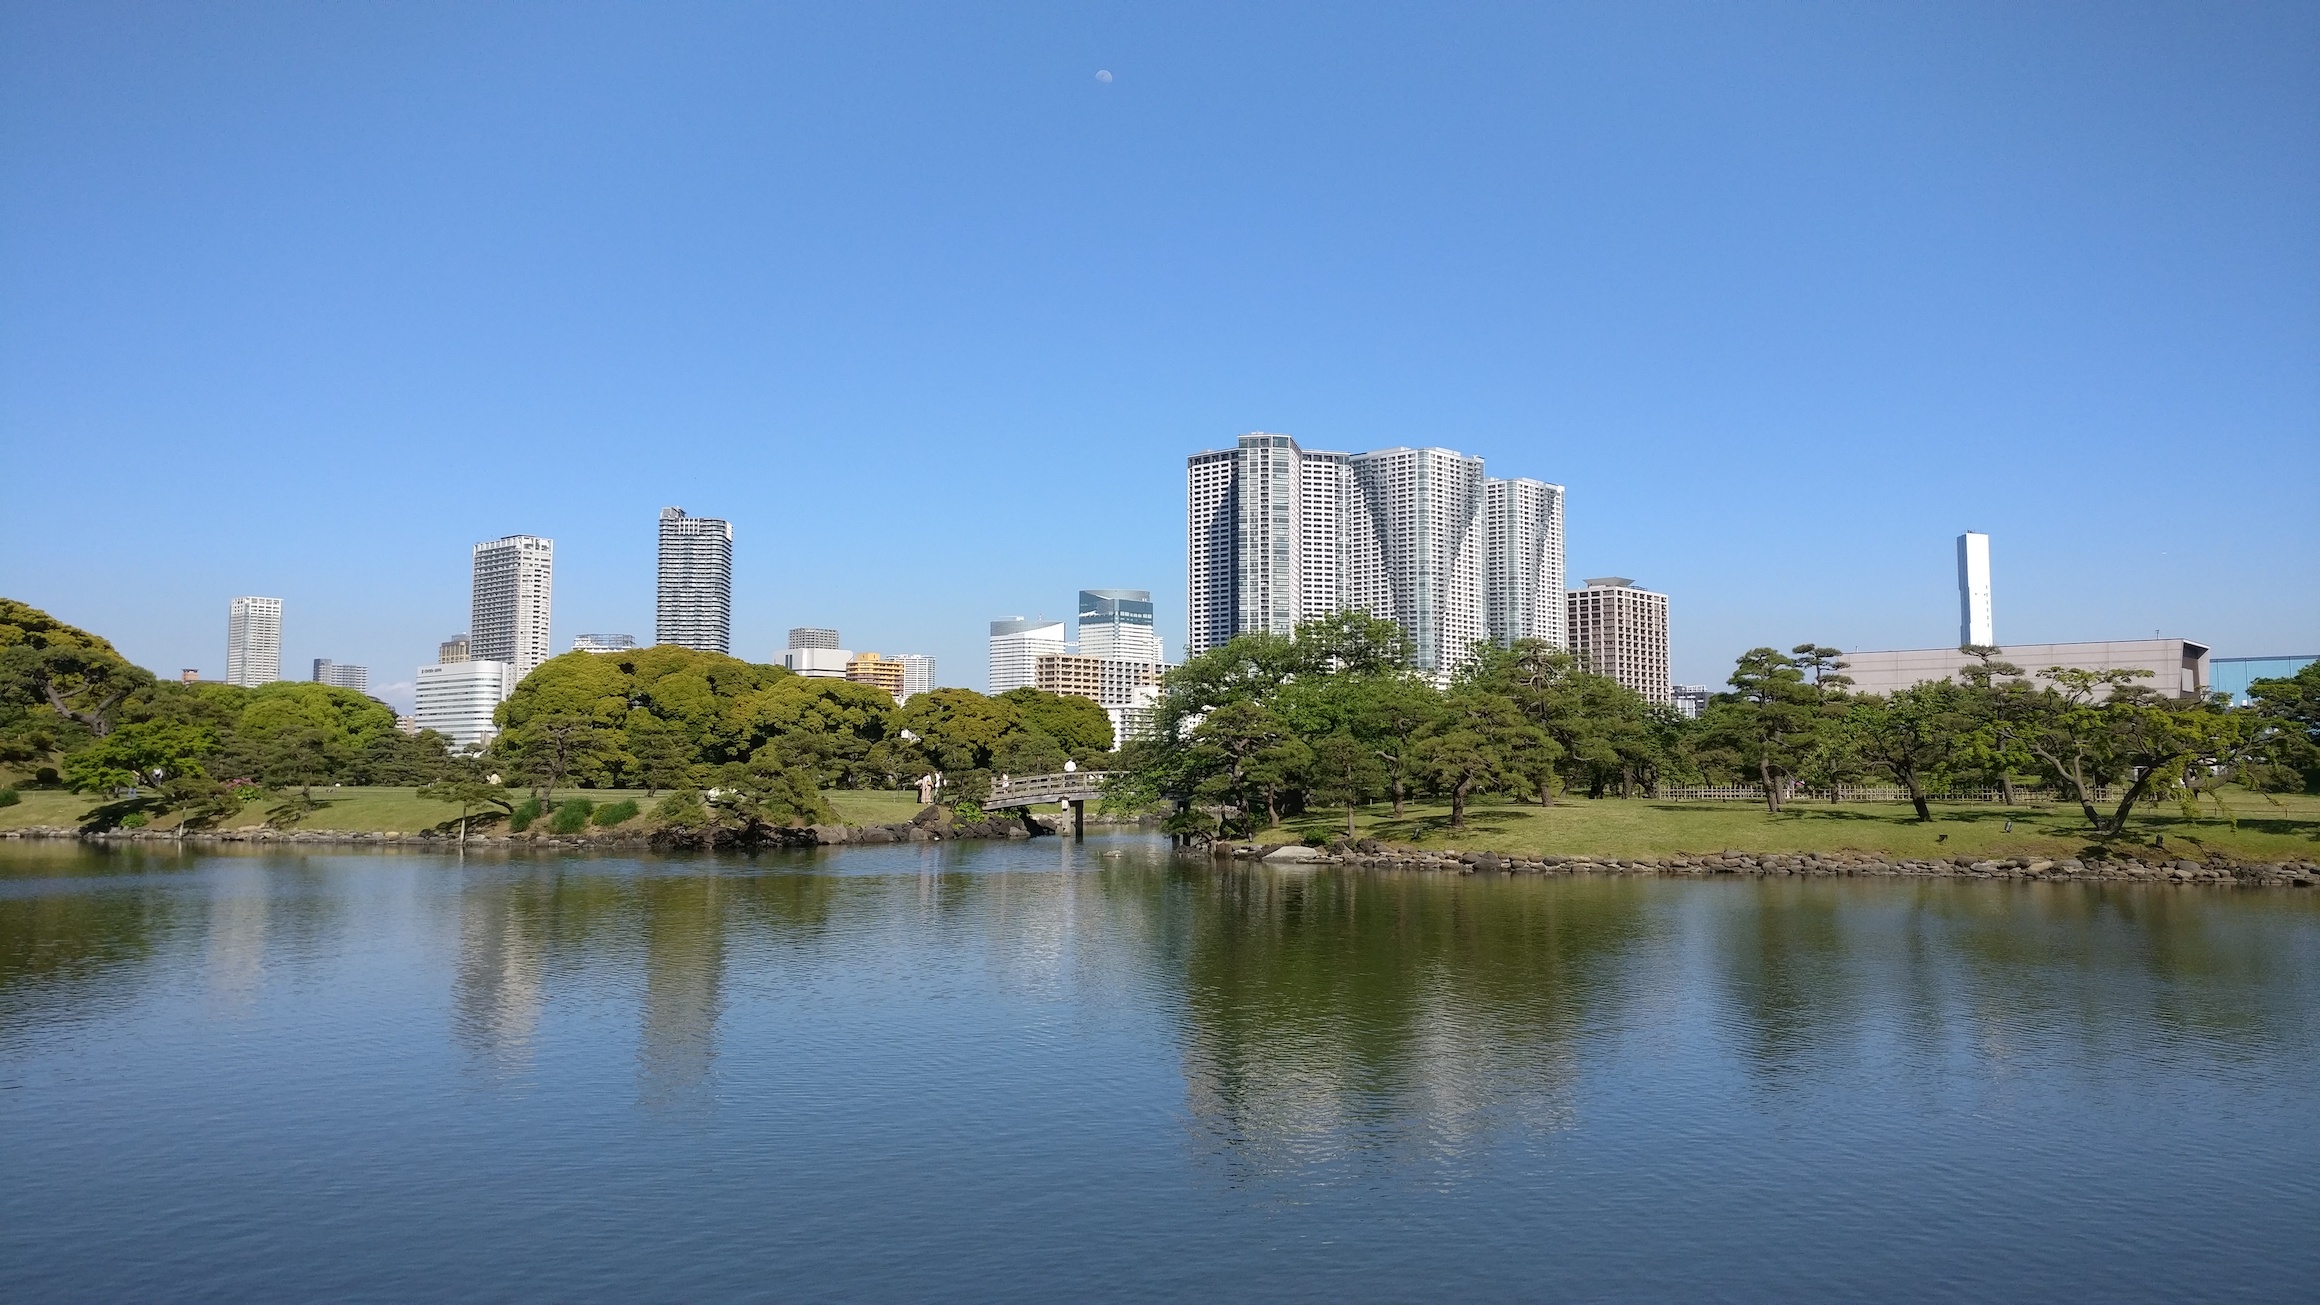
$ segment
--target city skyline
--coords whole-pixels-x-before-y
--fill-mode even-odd
[[[2247,656],[2320,647],[2320,576],[2243,561],[2320,552],[2314,358],[2320,358],[2320,146],[2310,7],[2014,11],[1712,12],[1690,21],[1582,8],[1472,10],[1424,24],[1360,6],[1321,22],[1293,7],[1165,23],[1125,10],[1062,25],[1015,13],[923,43],[867,14],[601,12],[480,24],[440,10],[184,10],[155,45],[103,2],[31,14],[0,54],[9,240],[0,243],[0,419],[26,484],[74,484],[89,450],[170,473],[113,480],[100,532],[61,496],[31,496],[0,518],[0,591],[110,635],[141,666],[220,675],[216,609],[253,591],[287,600],[283,666],[324,656],[370,666],[390,702],[427,645],[467,625],[464,544],[524,530],[558,541],[553,650],[580,632],[652,630],[655,512],[677,502],[730,517],[754,560],[735,574],[733,648],[764,660],[791,623],[836,623],[857,646],[925,650],[953,683],[979,684],[990,615],[1064,603],[1091,575],[1151,587],[1173,653],[1184,621],[1182,455],[1256,428],[1340,450],[1431,443],[1570,486],[1568,574],[1633,574],[1674,595],[1676,678],[1718,684],[1749,646],[1929,647],[1955,637],[1954,535],[1967,526],[2004,538],[2004,640],[2184,636]],[[2169,511],[2235,529],[2176,533],[2125,566],[2081,539],[2087,515],[2147,498],[2152,476],[2192,454],[2215,474],[2169,479]],[[523,96],[479,90],[476,67],[506,66]],[[777,487],[763,508],[733,502],[737,482]],[[1057,464],[1071,491],[1034,497]]]

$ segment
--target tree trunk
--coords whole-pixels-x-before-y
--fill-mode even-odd
[[[2114,837],[2124,834],[2133,806],[2147,790],[2160,769],[2160,765],[2154,764],[2143,768],[2120,803],[2108,828],[2108,833]]]
[[[2016,794],[2010,769],[2002,770],[1999,775],[2003,804],[2009,806],[2016,805]]]
[[[1780,795],[1772,777],[1773,773],[1768,757],[1760,756],[1760,774],[1769,814],[1778,814],[1780,807]]]
[[[1928,802],[1918,778],[1912,770],[1903,777],[1918,819],[1922,823],[1930,823],[1931,819]]]
[[[1349,802],[1346,809],[1347,827],[1347,836],[1349,840],[1356,838],[1358,834],[1355,821],[1356,809],[1354,804]]]
[[[1393,814],[1398,820],[1404,816],[1404,781],[1397,771],[1392,783]]]
[[[1462,781],[1452,787],[1452,815],[1450,827],[1454,829],[1465,829],[1465,814],[1467,795],[1472,781]]]

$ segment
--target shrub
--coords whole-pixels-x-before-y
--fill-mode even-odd
[[[698,790],[682,789],[671,793],[657,804],[653,812],[654,820],[664,828],[695,829],[710,823],[710,815]]]
[[[12,788],[0,788],[0,807],[6,807],[16,805],[21,801],[18,791]]]
[[[509,814],[509,828],[511,832],[520,833],[526,831],[533,821],[537,820],[543,813],[543,805],[539,798],[531,798],[515,806]]]
[[[584,829],[592,812],[594,804],[586,798],[576,798],[557,804],[551,822],[551,832],[562,835],[576,834]]]
[[[51,788],[61,785],[61,779],[58,769],[54,767],[40,767],[35,771],[34,782],[36,787]]]
[[[148,822],[146,814],[140,811],[128,813],[119,822],[119,827],[126,828],[139,828],[145,826]]]
[[[639,804],[633,800],[624,800],[597,808],[592,817],[594,823],[601,827],[614,827],[636,817],[639,813]]]

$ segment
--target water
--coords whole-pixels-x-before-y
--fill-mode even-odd
[[[2320,1278],[2320,894],[2041,884],[1483,879],[1210,869],[1139,837],[735,857],[448,858],[414,853],[179,853],[17,845],[0,852],[0,1278],[10,1299],[730,1299],[743,1298],[2310,1299]]]

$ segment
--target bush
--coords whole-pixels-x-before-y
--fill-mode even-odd
[[[139,828],[145,826],[148,822],[147,815],[139,810],[128,814],[119,821],[119,828]]]
[[[710,823],[710,815],[698,790],[683,789],[671,793],[657,804],[653,812],[654,820],[664,828],[681,829],[697,829]]]
[[[593,822],[600,827],[614,827],[636,817],[640,809],[638,803],[633,800],[624,800],[597,808],[592,817]]]
[[[518,833],[524,832],[543,814],[543,805],[539,798],[531,798],[515,806],[509,814],[509,828],[511,832]]]
[[[58,769],[54,767],[40,767],[35,771],[34,782],[36,787],[51,788],[61,785],[61,779]]]
[[[594,803],[584,798],[576,798],[557,804],[551,822],[551,832],[562,835],[577,834],[584,829],[593,810]]]
[[[12,788],[0,788],[0,807],[6,807],[16,805],[21,801],[18,791]]]

